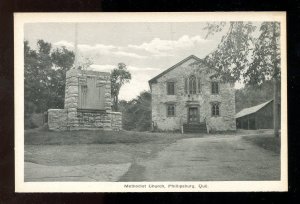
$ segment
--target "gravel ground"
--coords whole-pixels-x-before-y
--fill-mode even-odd
[[[264,149],[254,145],[238,136],[227,136],[225,137],[218,137],[196,138],[182,139],[171,145],[158,153],[157,157],[148,161],[142,161],[132,165],[130,169],[120,180],[123,181],[252,181],[275,180],[280,180],[280,158],[279,154]]]

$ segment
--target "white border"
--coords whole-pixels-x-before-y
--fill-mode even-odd
[[[286,12],[207,12],[203,13],[195,12],[189,12],[185,13],[177,12],[165,12],[163,13],[14,13],[14,31],[15,81],[14,79],[15,90],[14,94],[15,100],[15,192],[227,192],[260,191],[288,191],[287,158],[287,79],[286,22]],[[203,22],[205,21],[277,21],[281,22],[281,59],[282,63],[281,68],[281,136],[281,181],[224,181],[220,182],[216,181],[192,182],[24,182],[24,68],[24,23],[51,22]],[[169,184],[189,185],[193,184],[196,188],[192,189],[188,188],[149,188],[150,184],[164,184],[166,187]],[[146,185],[146,188],[124,188],[125,184]],[[199,189],[199,185],[205,187]]]

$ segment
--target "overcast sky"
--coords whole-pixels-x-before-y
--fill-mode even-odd
[[[123,86],[121,89],[119,98],[129,100],[137,96],[142,90],[149,90],[148,80],[192,54],[200,58],[203,58],[215,49],[220,41],[223,33],[219,33],[205,40],[206,31],[202,28],[207,24],[203,23],[190,23],[78,23],[78,47],[81,62],[86,56],[93,60],[92,70],[109,71],[117,66],[119,62],[125,63],[128,69],[132,74],[132,79],[130,83]],[[36,46],[37,40],[42,39],[50,43],[55,47],[65,46],[69,49],[74,49],[75,35],[75,23],[35,23],[33,24],[26,24],[24,28],[24,39],[29,41],[29,45],[35,50]]]

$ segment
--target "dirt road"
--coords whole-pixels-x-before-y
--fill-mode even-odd
[[[191,138],[182,139],[160,151],[156,157],[147,161],[137,161],[132,165],[127,173],[121,177],[120,181],[229,181],[233,181],[280,180],[280,155],[251,144],[243,139],[239,136],[227,136],[225,137]]]

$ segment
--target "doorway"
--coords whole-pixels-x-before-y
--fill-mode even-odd
[[[198,107],[189,107],[188,110],[188,123],[198,123],[199,121],[199,114]]]

